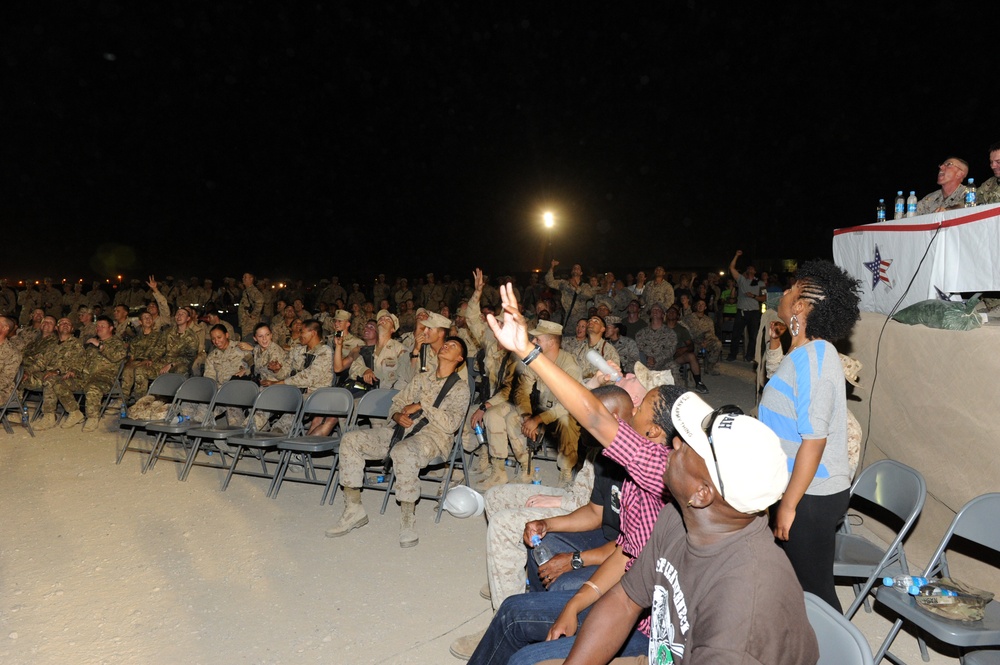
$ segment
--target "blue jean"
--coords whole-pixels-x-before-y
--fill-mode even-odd
[[[546,589],[538,576],[538,566],[533,555],[534,550],[528,548],[527,567],[527,578],[529,582],[529,587],[532,592],[576,591],[589,579],[599,566],[587,566],[579,570],[571,570],[562,574]],[[542,544],[547,545],[553,555],[563,553],[593,549],[603,546],[608,542],[601,529],[591,531],[571,533],[555,532],[548,533],[542,540]]]
[[[470,660],[470,665],[533,665],[546,659],[565,658],[569,653],[575,640],[572,636],[548,642],[545,641],[548,631],[575,592],[551,592],[522,594],[509,597],[502,604]],[[648,649],[648,637],[634,629],[628,640],[617,655],[622,656],[635,656],[645,654]],[[580,613],[578,627],[582,624],[589,610]]]

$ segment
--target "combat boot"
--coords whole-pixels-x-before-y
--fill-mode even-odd
[[[55,427],[57,421],[54,414],[48,413],[50,414],[45,414],[32,426],[35,431],[47,430]]]
[[[477,488],[480,492],[484,492],[490,488],[508,483],[508,477],[504,459],[496,458],[491,458],[491,473],[483,479]]]
[[[519,467],[513,480],[514,483],[519,483],[530,484],[532,480],[531,455],[527,451],[516,456]]]
[[[490,458],[483,447],[483,452],[475,456],[475,460],[471,470],[472,477],[481,479],[489,477],[491,474]]]
[[[355,529],[368,524],[369,519],[361,501],[361,488],[342,487],[342,492],[345,499],[345,506],[343,514],[337,524],[325,531],[325,536],[331,538],[343,536]]]
[[[470,660],[472,655],[485,634],[486,628],[480,631],[457,639],[452,643],[450,650],[451,654],[455,657],[462,660]]]
[[[78,408],[77,410],[69,412],[61,427],[65,429],[72,428],[84,420],[84,415]]]
[[[100,424],[100,420],[98,416],[94,415],[95,416],[88,416],[83,426],[82,431],[85,432],[92,432],[98,429]]]
[[[414,547],[420,541],[415,529],[415,502],[401,502],[401,529],[399,539],[400,547],[405,548]]]

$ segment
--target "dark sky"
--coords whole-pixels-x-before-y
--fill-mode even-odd
[[[608,6],[625,3],[536,3],[527,9],[486,2],[323,3],[75,1],[6,10],[2,39],[4,94],[0,96],[3,251],[0,276],[71,278],[95,273],[227,275],[248,269],[272,276],[358,276],[365,280],[375,272],[465,271],[478,264],[494,274],[538,267],[544,245],[540,213],[550,207],[558,216],[552,244],[557,258],[592,268],[632,269],[650,265],[723,267],[737,247],[758,261],[829,256],[833,228],[873,221],[876,200],[903,188],[925,194],[935,187],[936,165],[952,152],[971,161],[976,180],[988,178],[987,146],[1000,138],[992,109],[998,96],[989,67],[996,25],[969,4],[818,1],[806,3],[657,2],[629,11]]]

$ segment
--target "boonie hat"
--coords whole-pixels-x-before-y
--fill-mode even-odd
[[[351,317],[351,313],[347,311],[342,309],[337,309],[333,317],[335,320],[342,321],[350,321]]]
[[[531,336],[549,335],[562,336],[564,327],[553,321],[541,319],[537,322],[536,327],[528,332]]]
[[[435,312],[428,312],[427,318],[424,322],[425,327],[432,328],[443,328],[450,329],[453,323],[447,317]]]
[[[375,319],[377,321],[384,317],[388,317],[392,321],[394,330],[398,330],[399,326],[399,321],[397,316],[391,313],[384,309],[382,309],[377,312]]]
[[[704,460],[712,480],[721,497],[736,510],[745,513],[756,513],[764,510],[776,502],[784,493],[789,480],[788,461],[776,434],[759,420],[747,415],[722,413],[711,419],[716,411],[693,392],[688,392],[677,399],[672,409],[672,421],[681,438]],[[712,444],[705,432],[711,426]]]

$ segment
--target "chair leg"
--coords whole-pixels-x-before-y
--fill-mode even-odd
[[[238,463],[242,457],[245,448],[241,445],[238,447],[233,461],[229,468],[221,487],[221,491],[226,491],[227,488],[233,474]]]
[[[117,455],[116,461],[116,465],[120,465],[125,453],[129,448],[130,443],[137,429],[136,427],[131,427],[127,435],[123,446]]]
[[[282,451],[276,468],[275,473],[267,490],[266,496],[275,499],[285,474],[291,455],[291,450]]]
[[[201,437],[196,437],[191,448],[188,452],[185,462],[180,475],[179,480],[186,481],[198,453],[201,447],[202,439]]]
[[[321,504],[322,506],[326,501],[328,495],[329,497],[329,504],[332,505],[337,491],[337,481],[339,478],[339,454],[335,454],[331,466],[329,478],[325,487]]]
[[[158,433],[153,445],[146,460],[142,467],[141,472],[144,474],[155,465],[155,463],[165,443],[167,435],[164,433]]]
[[[391,471],[387,482],[388,482],[384,497],[380,511],[380,514],[384,514],[388,504],[390,496],[393,494],[393,489],[395,478],[395,472]]]
[[[894,662],[899,662],[896,657],[889,653],[889,648],[898,634],[903,624],[903,619],[897,619],[884,640],[878,651],[873,658],[873,662],[877,665],[884,659],[887,658]]]

